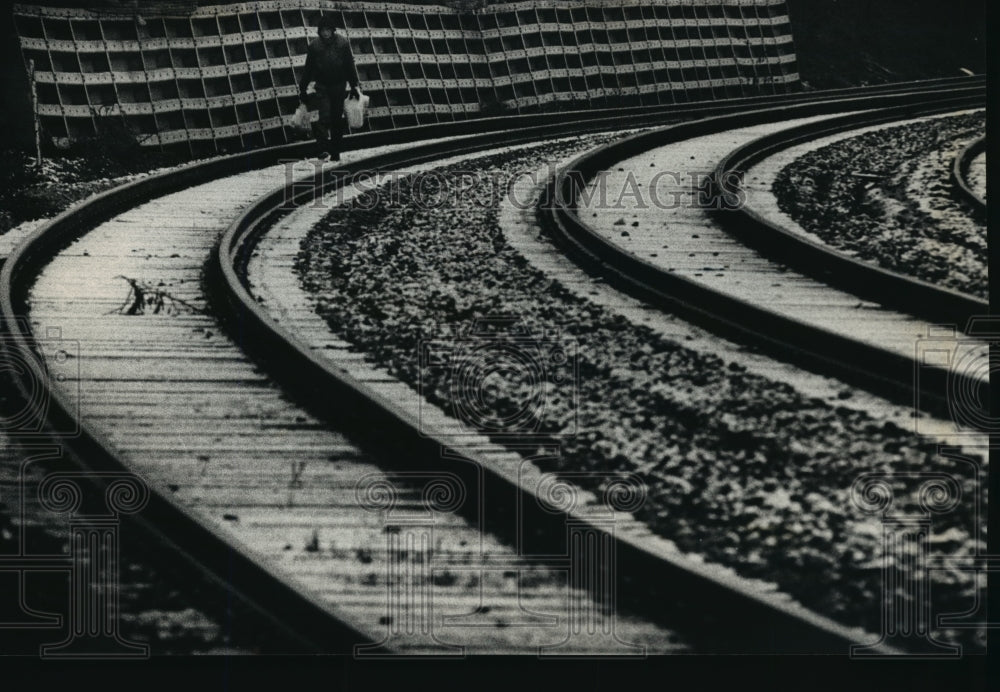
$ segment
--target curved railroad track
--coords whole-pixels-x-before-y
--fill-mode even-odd
[[[723,211],[724,226],[746,244],[761,253],[823,282],[931,322],[968,324],[972,317],[987,314],[989,306],[987,301],[878,267],[871,263],[858,260],[807,239],[804,235],[789,230],[755,210],[752,203]],[[731,152],[719,162],[713,174],[722,195],[737,196],[742,188],[741,178],[755,165],[777,152],[800,143],[839,133],[910,118],[947,112],[964,102],[933,104],[919,108],[907,107],[886,109],[875,113],[860,113],[781,130],[773,135],[765,136]]]
[[[954,187],[956,196],[970,205],[977,218],[985,222],[987,214],[985,194],[985,184],[980,190],[970,179],[970,173],[975,162],[981,157],[985,157],[987,144],[985,134],[967,145],[955,159],[951,172],[951,182]],[[981,175],[985,180],[985,169]],[[981,164],[985,168],[985,162]]]
[[[15,249],[0,272],[0,309],[8,336],[4,345],[30,366],[15,382],[25,398],[54,432],[76,428],[79,405],[66,385],[53,385],[47,372],[55,363],[38,352],[52,314],[65,319],[65,332],[88,333],[88,359],[121,363],[146,347],[145,362],[83,393],[97,413],[85,415],[71,444],[74,461],[88,471],[138,472],[149,484],[152,499],[140,522],[164,547],[217,578],[312,651],[343,651],[366,642],[384,642],[371,651],[454,652],[458,646],[416,636],[401,623],[367,617],[379,612],[413,612],[385,602],[385,583],[361,590],[357,577],[326,589],[305,567],[291,580],[287,546],[273,546],[274,533],[264,517],[247,516],[245,495],[259,492],[258,505],[298,510],[303,527],[325,505],[332,520],[306,536],[306,561],[327,550],[335,559],[370,564],[373,558],[334,545],[320,547],[320,531],[364,525],[371,535],[386,530],[385,516],[357,523],[360,508],[388,510],[387,497],[417,509],[459,510],[461,516],[440,535],[446,537],[480,537],[496,527],[496,517],[455,502],[455,494],[469,487],[496,512],[521,507],[527,526],[538,527],[539,546],[563,554],[543,537],[565,537],[568,520],[590,536],[604,535],[599,523],[579,512],[545,510],[533,490],[503,465],[505,457],[474,438],[460,448],[434,435],[422,435],[413,417],[378,395],[373,382],[361,382],[311,352],[260,310],[240,278],[261,222],[287,205],[290,190],[300,202],[344,183],[345,171],[308,180],[299,196],[285,178],[290,169],[273,163],[303,152],[305,144],[212,161],[132,183],[89,199],[42,227]],[[617,533],[612,544],[621,574],[668,577],[673,588],[701,596],[694,612],[665,597],[660,608],[648,606],[657,584],[620,595],[624,612],[644,611],[630,630],[644,646],[670,650],[697,643],[713,650],[844,651],[859,634],[736,580],[715,576],[668,554],[636,530]],[[86,236],[111,255],[115,224],[142,231],[152,210],[162,233],[176,226],[174,254],[157,257],[161,269],[182,278],[165,298],[178,308],[170,326],[151,322],[121,341],[115,341],[111,326],[53,311],[60,296],[102,311],[111,297],[80,282],[59,286],[38,276],[55,263],[77,263],[92,254],[73,255],[71,244]],[[428,127],[356,138],[358,148],[389,140],[445,135],[465,137],[363,159],[345,170],[400,168],[476,151],[609,128],[609,112]],[[851,91],[789,99],[750,99],[661,111],[634,109],[620,114],[634,127],[658,124],[664,119],[703,116],[777,103],[798,103],[802,112],[830,112],[852,107],[848,92],[866,103],[902,104],[926,96],[927,86]],[[355,489],[320,477],[310,479],[304,503],[296,494],[304,482],[294,456],[315,445],[328,457],[331,443],[355,483],[367,479],[370,497],[356,497]],[[265,455],[283,452],[269,447],[262,430],[312,431],[313,438],[271,467],[233,464],[245,455],[247,433]],[[231,411],[180,411],[158,398],[161,384],[172,382],[186,395],[208,392],[206,408],[231,406],[238,397],[259,404],[251,416]],[[592,602],[589,613],[609,607],[599,573],[576,583],[574,600]],[[384,471],[400,453],[422,460],[431,479],[396,475],[390,488]],[[495,543],[478,555],[508,555],[494,571],[516,573],[538,564]],[[513,641],[492,622],[470,645],[502,649]],[[205,214],[205,205],[228,209],[231,217],[206,218],[200,233],[184,214],[184,205],[196,202],[190,214]],[[477,627],[476,585],[471,583],[459,610]],[[225,314],[232,341],[215,338],[212,307]],[[267,376],[246,362],[235,346],[245,346],[265,365]],[[313,420],[285,405],[283,391],[317,414]],[[211,255],[205,292],[190,278]],[[147,430],[115,430],[123,414]],[[735,628],[712,627],[708,606]],[[979,80],[963,80],[956,89],[977,91]],[[529,596],[552,598],[543,581]],[[96,371],[85,371],[80,382],[100,382]],[[141,289],[155,295],[156,288],[133,283],[137,300]],[[661,625],[678,626],[683,642]],[[214,252],[215,230],[226,230]],[[224,180],[246,169],[261,172]],[[330,431],[329,418],[348,435]],[[453,454],[446,464],[441,461],[442,448]],[[607,637],[587,650],[602,651]],[[114,398],[129,389],[129,399]]]
[[[934,322],[957,323],[967,330],[977,328],[971,317],[987,314],[986,302],[858,261],[786,229],[755,211],[751,205],[731,203],[741,199],[742,178],[748,168],[776,151],[832,133],[929,114],[982,106],[981,93],[943,93],[925,102],[881,108],[873,101],[858,105],[863,111],[833,118],[809,118],[816,112],[806,107],[763,109],[753,114],[714,117],[644,133],[584,154],[553,180],[552,204],[542,212],[555,235],[579,260],[622,287],[668,306],[715,330],[731,334],[821,372],[831,373],[903,404],[914,401],[914,348],[919,337],[932,334]],[[605,221],[585,221],[579,201],[589,180],[616,165],[647,171],[650,164],[639,155],[658,149],[683,161],[701,156],[693,166],[703,166],[708,189],[697,192],[711,203],[685,205],[679,216],[663,217],[661,224],[674,223],[634,248],[616,237]],[[978,388],[987,381],[982,374],[929,367],[920,370],[918,395],[924,408],[948,419],[955,392],[978,400]],[[862,333],[876,320],[884,330],[888,318],[899,323],[895,340]],[[717,136],[715,154],[707,151],[712,136]],[[672,252],[663,253],[662,242],[670,241]],[[686,240],[679,237],[689,229],[697,231]],[[849,310],[848,306],[864,306],[864,313]],[[784,124],[799,116],[802,124]],[[734,149],[726,141],[742,144]]]

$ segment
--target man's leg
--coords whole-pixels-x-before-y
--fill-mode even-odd
[[[312,125],[313,133],[317,141],[316,156],[322,156],[329,153],[331,145],[330,140],[331,116],[333,110],[329,92],[317,85],[315,96],[317,102],[318,118]]]
[[[346,128],[346,121],[344,117],[343,98],[332,98],[330,101],[331,112],[330,127],[330,152],[334,160],[339,160],[344,132]]]

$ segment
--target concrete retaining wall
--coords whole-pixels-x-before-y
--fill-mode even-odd
[[[664,104],[794,90],[799,80],[785,0],[621,0],[589,1],[537,0],[464,11],[438,6],[304,0],[286,0],[230,4],[153,12],[141,3],[98,11],[14,5],[14,17],[26,65],[33,59],[41,120],[47,136],[63,140],[93,135],[101,117],[122,117],[148,146],[185,146],[197,154],[282,143],[298,136],[285,125],[297,106],[297,83],[318,11],[340,14],[352,44],[362,88],[371,98],[367,129],[382,129],[490,115],[609,104]]]

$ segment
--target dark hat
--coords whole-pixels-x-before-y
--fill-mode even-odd
[[[320,29],[327,28],[334,30],[339,28],[343,25],[339,17],[331,13],[325,13],[320,15],[316,26]]]

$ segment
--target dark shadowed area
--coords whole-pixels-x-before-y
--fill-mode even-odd
[[[936,0],[787,0],[801,79],[812,88],[832,88],[943,76],[958,76],[962,67],[980,74],[986,71],[986,36],[985,3],[979,0],[958,0],[951,2]]]

